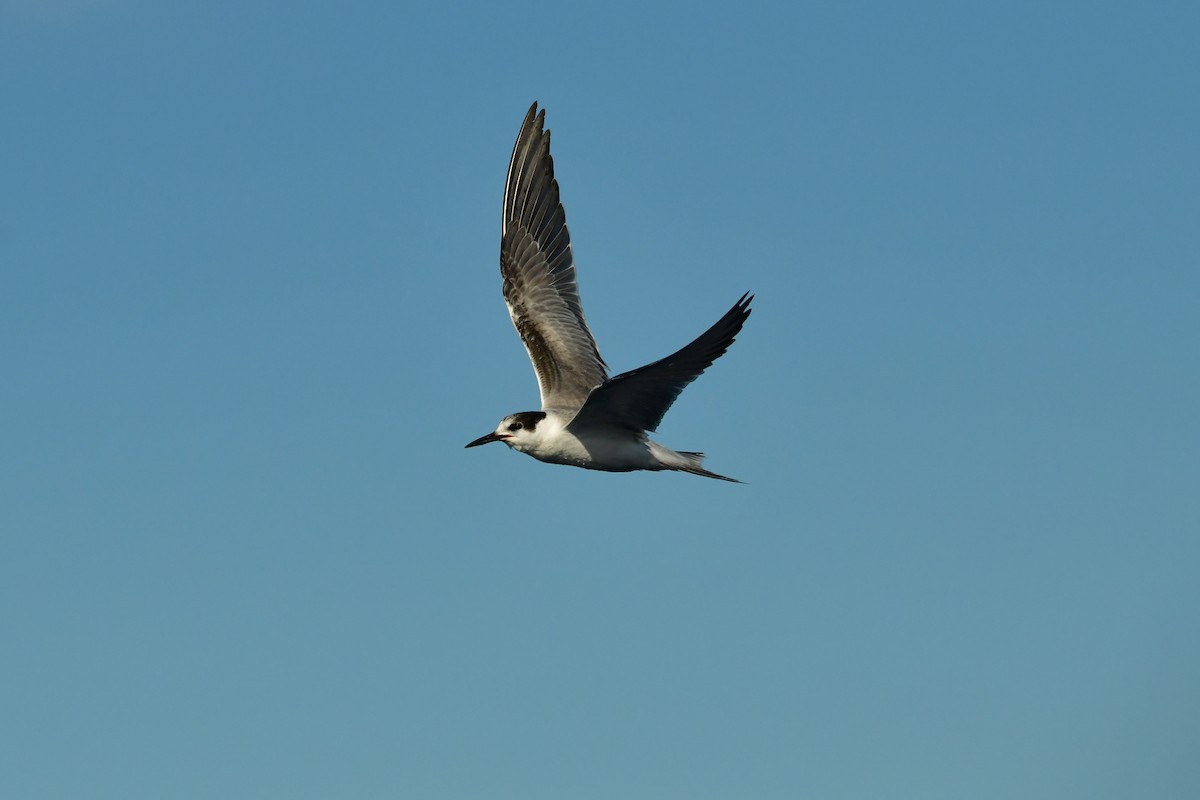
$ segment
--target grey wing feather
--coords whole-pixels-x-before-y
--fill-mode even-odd
[[[650,364],[614,377],[594,390],[573,420],[570,426],[617,426],[643,431],[654,431],[667,411],[682,391],[729,348],[751,312],[749,306],[754,296],[747,294],[742,297],[723,317],[695,340],[670,356]]]
[[[527,113],[513,151],[505,187],[501,256],[504,297],[512,320],[527,349],[539,383],[543,408],[578,409],[592,390],[607,379],[606,366],[585,321],[579,296],[570,239],[550,153],[550,132],[544,129],[544,109],[540,113],[535,102]]]

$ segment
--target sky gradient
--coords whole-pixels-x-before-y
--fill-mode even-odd
[[[1194,4],[601,4],[516,8],[506,4],[18,2],[0,4],[0,360],[4,373],[0,420],[0,796],[15,798],[924,798],[1194,798],[1200,795],[1200,463],[1200,148],[1200,14]],[[756,309],[732,349],[682,395],[655,437],[748,486],[677,474],[607,474],[547,465],[497,446],[462,449],[509,413],[538,407],[537,385],[499,294],[500,201],[509,154],[526,108],[536,99],[546,111],[588,321],[614,374],[665,356],[700,333],[748,290]]]

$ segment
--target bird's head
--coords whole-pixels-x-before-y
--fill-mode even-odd
[[[546,416],[545,412],[534,411],[532,412],[520,412],[507,416],[502,420],[494,431],[471,442],[464,447],[468,448],[499,441],[504,443],[513,448],[523,452],[536,444],[540,437],[537,426]]]

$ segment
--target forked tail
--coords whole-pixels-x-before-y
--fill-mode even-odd
[[[740,480],[718,474],[705,469],[702,465],[704,457],[703,453],[687,451],[677,451],[678,455],[682,456],[687,464],[674,467],[675,469],[697,475],[742,484]]]

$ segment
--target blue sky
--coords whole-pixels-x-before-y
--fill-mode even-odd
[[[869,798],[1192,798],[1200,795],[1199,463],[1200,109],[1194,4],[601,4],[597,5],[21,2],[0,6],[0,358],[5,374],[0,431],[0,795],[6,797]],[[756,309],[731,352],[685,392],[658,432],[667,446],[708,452],[710,468],[748,481],[744,487],[678,474],[605,474],[545,465],[502,448],[462,449],[508,413],[537,407],[537,385],[501,302],[498,263],[501,187],[514,137],[530,101],[545,105],[589,322],[614,372],[640,366],[685,344],[750,289]]]

